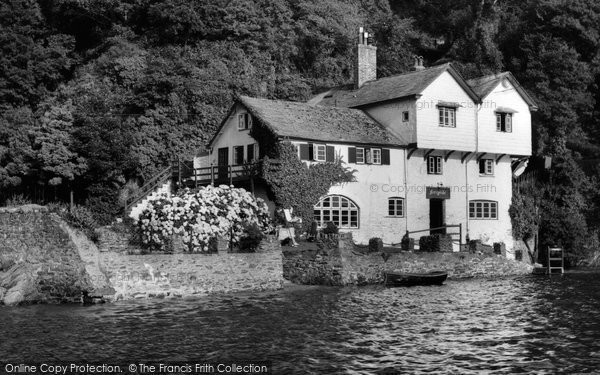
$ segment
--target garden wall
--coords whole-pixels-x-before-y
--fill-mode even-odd
[[[476,277],[496,277],[514,275],[531,274],[532,270],[531,266],[522,262],[517,262],[495,254],[477,254],[465,252],[408,252],[386,253],[387,260],[379,253],[363,253],[356,250],[350,234],[340,236],[338,249],[323,249],[312,251],[304,251],[284,250],[284,277],[293,282],[301,284],[340,285],[357,285],[382,283],[384,270],[411,273],[429,272],[435,270],[447,270],[449,279],[456,279]]]
[[[140,254],[142,250],[129,243],[127,236],[122,233],[116,233],[109,228],[103,228],[99,233],[99,260],[102,268],[116,292],[113,299],[188,297],[198,296],[210,293],[222,293],[227,292],[273,290],[282,288],[283,281],[281,248],[278,242],[271,238],[263,241],[256,253],[228,253],[226,246],[219,246],[219,252],[212,254],[186,253],[182,252],[183,246],[176,241],[174,254]]]

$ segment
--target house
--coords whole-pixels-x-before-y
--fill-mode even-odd
[[[450,63],[427,68],[422,65],[422,59],[417,58],[414,71],[376,80],[376,47],[370,44],[368,36],[360,31],[357,48],[355,78],[352,84],[331,89],[314,97],[306,103],[239,97],[209,144],[210,154],[204,163],[216,166],[232,180],[234,167],[256,160],[264,155],[270,145],[263,145],[250,135],[254,120],[264,124],[281,140],[287,139],[297,146],[299,158],[309,163],[332,161],[335,154],[356,171],[356,181],[331,188],[328,195],[314,205],[314,219],[321,225],[331,220],[343,230],[352,232],[356,241],[364,243],[372,237],[381,237],[385,243],[399,243],[406,232],[423,231],[410,236],[415,237],[446,229],[429,229],[452,225],[461,225],[460,242],[464,243],[467,239],[481,239],[484,243],[503,242],[510,257],[513,245],[511,222],[508,212],[511,203],[513,166],[531,156],[531,111],[537,110],[536,104],[509,72],[466,81]],[[266,196],[266,190],[258,189],[257,194]]]

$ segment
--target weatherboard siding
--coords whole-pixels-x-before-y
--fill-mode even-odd
[[[444,72],[422,92],[422,96],[418,100],[416,104],[417,138],[417,147],[422,148],[465,151],[474,151],[476,144],[475,126],[476,122],[476,105],[464,90],[448,72]],[[440,101],[460,103],[462,107],[456,108],[456,128],[439,126],[439,114],[437,105]]]
[[[531,118],[529,106],[522,98],[510,83],[505,81],[506,88],[500,82],[495,89],[483,99],[483,103],[479,112],[479,127],[478,131],[479,147],[480,152],[515,155],[531,156]],[[518,111],[513,113],[512,124],[512,132],[500,132],[496,131],[496,108],[506,107]]]

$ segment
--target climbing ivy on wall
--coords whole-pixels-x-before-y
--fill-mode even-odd
[[[262,175],[274,196],[276,205],[286,208],[293,207],[295,215],[302,218],[304,231],[308,228],[313,219],[313,207],[322,196],[326,195],[332,185],[355,181],[354,175],[355,171],[344,166],[341,157],[337,156],[335,162],[315,163],[309,166],[299,159],[296,147],[288,141],[277,143],[274,149],[276,158],[264,157]]]

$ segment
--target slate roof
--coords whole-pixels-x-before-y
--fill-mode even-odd
[[[535,111],[539,108],[536,103],[522,87],[513,75],[509,72],[503,72],[468,80],[467,82],[482,99],[491,93],[503,79],[507,79],[530,107],[531,111]]]
[[[382,126],[362,111],[357,109],[323,106],[297,102],[253,98],[245,96],[239,96],[238,101],[247,108],[249,112],[272,130],[278,136],[298,139],[331,142],[384,145],[393,146],[404,146],[409,143],[404,141],[390,133]]]
[[[350,85],[338,87],[316,96],[309,103],[329,106],[348,107],[360,107],[375,103],[412,96],[422,93],[432,82],[444,72],[449,72],[476,103],[480,102],[480,98],[453,67],[450,63],[447,63],[422,70],[378,79],[373,81],[367,82],[360,88],[354,91]]]

